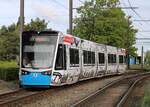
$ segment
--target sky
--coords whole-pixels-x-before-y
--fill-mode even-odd
[[[37,17],[44,19],[49,22],[49,27],[55,30],[66,32],[66,29],[68,29],[69,17],[68,4],[69,6],[69,0],[24,0],[25,2],[25,23],[26,23],[30,22],[31,18],[35,19]],[[2,25],[6,25],[6,26],[17,22],[19,15],[20,0],[0,0],[0,8],[1,6],[0,13],[0,28]],[[121,4],[121,7],[129,7],[132,5],[134,7],[138,7],[138,9],[135,9],[136,13],[131,9],[124,9],[124,10],[127,16],[132,16],[132,20],[150,20],[150,0],[130,0],[131,5],[129,4],[128,0],[120,0]],[[150,38],[150,32],[144,32],[146,31],[150,31],[150,21],[145,22],[141,21],[133,21],[133,24],[134,28],[138,29],[139,31],[136,35],[137,38]],[[138,40],[137,40],[136,46],[140,51],[143,44],[144,48],[144,51],[150,50],[150,44],[141,43],[144,41]],[[73,0],[74,5],[72,6],[75,8],[76,8],[82,5],[82,2],[79,1],[87,1],[85,0]],[[76,17],[77,15],[76,10],[73,10],[73,17]],[[147,42],[150,42],[150,41],[147,40]]]

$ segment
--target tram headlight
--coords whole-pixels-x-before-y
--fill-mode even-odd
[[[25,71],[24,71],[22,70],[21,74],[23,75],[27,75],[31,72]]]
[[[41,75],[47,75],[51,76],[51,72],[53,71],[46,71],[41,73],[43,74]]]

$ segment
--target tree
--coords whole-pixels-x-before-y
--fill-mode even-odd
[[[18,55],[19,57],[19,25],[18,27],[19,23],[15,24],[11,24],[10,26],[2,26],[0,30],[0,60],[5,60],[9,61],[11,60],[15,60]],[[47,28],[49,27],[47,25],[49,24],[44,20],[42,20],[38,18],[34,20],[32,19],[31,18],[31,22],[25,25],[25,30],[35,30],[39,31],[44,30],[51,30]]]
[[[48,29],[48,21],[47,23],[44,19],[42,20],[38,18],[34,19],[36,20],[31,19],[31,22],[25,25],[25,30],[32,30],[41,31],[46,30],[50,30],[52,29]]]
[[[19,47],[18,49],[19,45],[19,33],[18,26],[15,24],[11,24],[13,25],[7,26],[9,27],[3,26],[2,27],[0,30],[0,49],[1,49],[0,54],[1,58],[0,56],[0,60],[12,60],[16,59],[16,57],[19,53]]]
[[[147,51],[146,54],[146,63],[149,64],[150,64],[150,51]]]
[[[73,30],[73,33],[81,38],[93,41],[98,43],[115,46],[119,48],[125,48],[127,52],[127,54],[134,55],[135,53],[136,48],[133,46],[135,43],[135,35],[137,31],[137,30],[133,28],[131,20],[130,21],[131,17],[126,17],[124,12],[121,10],[122,9],[117,7],[119,4],[119,0],[93,0],[89,2],[85,2],[83,6],[82,6],[77,9],[77,13],[80,15],[74,19],[75,26]]]

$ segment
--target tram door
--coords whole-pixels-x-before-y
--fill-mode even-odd
[[[66,52],[66,45],[60,44],[58,46],[57,56],[56,57],[55,70],[53,74],[52,82],[55,84],[62,84],[66,83],[67,79],[67,59],[66,55],[67,57]]]
[[[104,45],[100,46],[98,46],[97,51],[98,49],[97,54],[98,65],[97,63],[98,67],[96,75],[97,76],[99,77],[105,75],[107,70],[107,53],[106,46]]]
[[[68,76],[67,83],[70,84],[77,82],[79,78],[80,70],[80,64],[81,66],[79,59],[80,59],[79,56],[79,48],[69,47],[68,47],[67,51],[68,49],[68,57],[67,55],[68,59],[68,70],[67,68]]]

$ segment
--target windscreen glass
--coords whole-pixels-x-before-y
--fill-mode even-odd
[[[59,36],[53,35],[48,35],[50,36],[42,35],[34,35],[29,37],[27,38],[29,39],[25,39],[26,41],[22,40],[24,41],[23,44],[23,57],[22,61],[23,61],[22,63],[23,67],[28,68],[36,68],[34,69],[39,68],[37,69],[44,68],[51,68],[52,66],[55,53],[57,41],[57,37]]]

